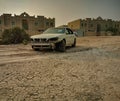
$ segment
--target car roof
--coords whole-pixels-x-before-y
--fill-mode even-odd
[[[70,29],[69,27],[54,27],[57,28],[65,28],[65,29],[69,28]]]

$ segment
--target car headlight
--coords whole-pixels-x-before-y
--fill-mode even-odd
[[[54,37],[56,38],[50,38],[49,40],[50,42],[53,41],[51,42],[56,41],[58,40],[58,37]]]

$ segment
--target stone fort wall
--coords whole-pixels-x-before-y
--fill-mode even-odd
[[[36,16],[31,16],[25,12],[19,15],[16,15],[12,16],[12,14],[4,14],[0,16],[0,36],[4,30],[7,29],[13,28],[15,27],[19,27],[23,29],[30,35],[40,34],[41,33],[48,28],[53,27],[55,27],[55,18],[47,18],[43,16],[39,16],[35,17]]]

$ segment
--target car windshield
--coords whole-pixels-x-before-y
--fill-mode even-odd
[[[46,34],[51,33],[55,34],[59,33],[60,34],[65,33],[65,28],[51,28],[47,29],[44,33],[44,34],[48,33]]]

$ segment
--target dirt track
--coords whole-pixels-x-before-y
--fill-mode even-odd
[[[0,44],[0,101],[120,101],[120,37],[83,37],[77,39],[77,48],[67,48],[67,51],[65,53],[61,53],[53,51],[33,51],[29,45],[9,45],[5,46]]]

